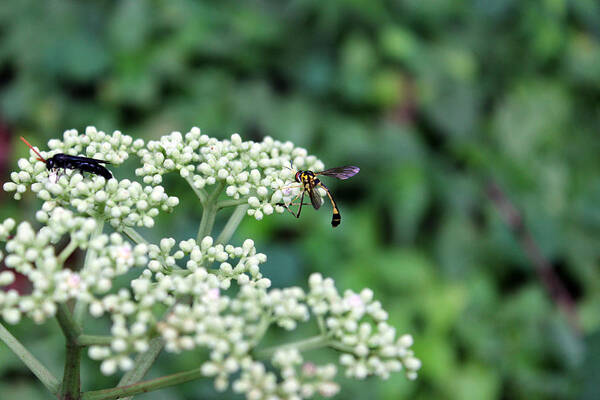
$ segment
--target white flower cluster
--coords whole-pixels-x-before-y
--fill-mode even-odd
[[[269,290],[270,281],[261,275],[258,265],[267,260],[265,254],[257,253],[252,240],[246,240],[241,247],[214,245],[212,237],[206,237],[198,243],[193,239],[177,243],[172,239],[162,239],[159,246],[149,246],[149,266],[131,283],[132,295],[123,290],[91,305],[99,310],[110,312],[113,320],[112,334],[114,338],[110,346],[92,346],[89,351],[90,358],[102,360],[101,371],[107,375],[132,366],[132,354],[146,349],[152,332],[157,332],[166,343],[165,350],[172,352],[188,351],[199,347],[209,349],[209,360],[202,364],[203,375],[214,377],[216,389],[225,391],[233,374],[242,373],[233,382],[234,391],[246,394],[247,398],[309,398],[317,394],[332,396],[340,389],[332,380],[336,371],[333,366],[317,367],[310,363],[299,369],[303,361],[298,350],[293,348],[276,352],[272,360],[279,373],[267,372],[264,365],[253,357],[254,350],[272,323],[289,330],[309,319],[311,311],[325,320],[325,334],[331,346],[343,352],[340,361],[348,376],[361,379],[371,375],[386,377],[405,366],[407,377],[414,379],[421,364],[410,349],[412,339],[409,334],[396,339],[395,330],[385,323],[388,315],[374,299],[372,292],[366,288],[359,294],[348,291],[341,297],[331,279],[324,279],[318,274],[311,275],[309,294],[297,287]],[[164,318],[153,314],[161,304],[163,310],[169,309]],[[175,263],[187,257],[185,269]],[[233,281],[238,285],[235,289],[230,289]],[[378,324],[373,329],[370,321]]]
[[[175,240],[168,238],[162,239],[159,246],[152,245],[148,246],[149,263],[140,276],[131,282],[132,296],[126,291],[92,303],[90,310],[95,317],[109,311],[113,319],[112,335],[118,335],[118,344],[108,347],[92,346],[89,353],[92,358],[103,360],[101,370],[108,374],[115,372],[116,368],[130,365],[130,354],[148,346],[149,331],[158,331],[165,340],[167,351],[177,352],[203,346],[212,348],[214,359],[218,353],[222,358],[235,347],[235,356],[247,354],[249,346],[239,339],[257,330],[246,322],[255,318],[243,315],[241,303],[221,295],[221,291],[229,289],[233,279],[240,287],[239,295],[248,296],[248,292],[265,293],[271,281],[261,276],[258,265],[266,261],[266,255],[257,253],[252,240],[247,240],[239,247],[219,244],[213,245],[213,239],[208,235],[198,243],[193,239],[182,241],[174,253]],[[152,314],[158,304],[172,308],[162,322]],[[175,262],[188,256],[185,270],[181,268]],[[229,309],[238,311],[226,314]],[[190,297],[192,302],[185,302]]]
[[[13,218],[8,218],[0,224],[0,241],[6,241],[10,236],[10,235],[16,224]],[[0,261],[2,261],[3,255],[2,251],[0,251]],[[0,286],[4,284],[0,283]]]
[[[395,329],[386,323],[388,316],[370,290],[339,293],[331,279],[314,274],[309,278],[309,291],[296,287],[270,289],[272,282],[261,273],[260,266],[267,256],[258,252],[250,238],[240,246],[215,243],[211,236],[177,242],[172,238],[163,238],[156,244],[148,244],[130,227],[125,232],[139,244],[133,245],[118,233],[102,234],[103,222],[107,221],[118,230],[133,226],[153,226],[155,216],[176,206],[179,199],[167,195],[161,185],[163,174],[176,171],[191,184],[204,206],[216,212],[220,204],[249,204],[248,213],[258,219],[275,211],[284,212],[279,202],[288,202],[300,189],[285,189],[293,179],[290,160],[296,168],[320,170],[324,164],[303,149],[268,138],[260,143],[245,142],[236,134],[222,141],[202,135],[197,127],[184,135],[176,132],[148,144],[117,132],[110,136],[89,127],[84,136],[67,130],[62,141],[52,140],[44,158],[60,152],[104,159],[118,165],[128,157],[128,152],[137,152],[144,165],[135,171],[148,186],[126,180],[108,179],[68,171],[54,181],[50,178],[45,164],[34,157],[19,160],[20,172],[14,172],[3,188],[19,198],[28,185],[45,202],[35,216],[43,226],[37,231],[27,222],[18,225],[11,218],[0,223],[0,242],[7,242],[0,254],[7,266],[24,275],[32,284],[31,294],[19,294],[16,290],[0,291],[0,317],[13,325],[24,315],[39,323],[55,315],[60,304],[76,299],[95,318],[106,316],[111,319],[110,337],[90,343],[110,343],[90,346],[88,355],[99,362],[102,373],[109,375],[134,368],[133,355],[148,350],[152,339],[161,338],[168,352],[190,351],[199,348],[207,350],[209,357],[201,363],[202,374],[215,378],[215,387],[223,391],[231,384],[233,390],[251,399],[302,399],[317,396],[331,397],[339,391],[339,385],[333,381],[337,372],[334,365],[317,366],[302,357],[301,351],[316,345],[332,347],[342,353],[339,360],[348,377],[362,379],[373,374],[387,379],[390,373],[404,369],[409,379],[415,379],[421,363],[411,351],[412,338],[409,334],[397,338]],[[287,344],[276,349],[261,349],[259,345],[269,328],[274,325],[289,331],[310,319],[311,315],[317,318],[320,335],[307,341]],[[85,264],[76,272],[64,267],[65,260],[77,249],[87,249]],[[127,287],[115,287],[117,277],[133,273],[134,267],[141,267],[139,274]],[[16,279],[13,271],[0,272],[0,287],[9,285]],[[59,253],[56,244],[67,236],[69,242]],[[210,185],[216,186],[211,195],[203,191]],[[219,201],[221,190],[228,198]]]
[[[95,252],[95,257],[89,262],[85,264],[84,268],[80,271],[81,281],[88,290],[79,294],[78,298],[91,305],[90,312],[95,316],[101,315],[96,305],[98,296],[103,295],[110,291],[113,287],[115,278],[129,272],[133,267],[146,265],[148,260],[147,253],[147,247],[144,243],[133,246],[118,233],[113,233],[109,235],[103,234],[95,237],[89,241],[89,251]],[[108,295],[101,299],[105,304],[110,304],[112,295]]]
[[[38,211],[38,219],[49,223],[36,232],[27,221],[19,224],[13,237],[7,241],[5,262],[7,266],[26,276],[32,286],[32,293],[20,296],[15,290],[0,291],[0,311],[6,321],[13,324],[18,322],[24,313],[38,324],[55,315],[57,303],[63,303],[71,299],[79,299],[87,302],[92,301],[95,295],[107,292],[112,286],[114,278],[125,273],[135,264],[140,265],[146,262],[144,245],[133,248],[118,234],[96,236],[92,241],[90,237],[97,227],[96,221],[91,218],[77,217],[70,211],[60,208],[56,208],[48,214]],[[63,268],[63,260],[60,254],[56,254],[54,245],[65,234],[69,235],[70,241],[68,246],[73,246],[72,251],[78,248],[88,248],[99,255],[96,259],[77,272]],[[5,239],[16,224],[11,218],[0,224],[0,239]],[[4,271],[0,276],[0,286],[9,285],[14,279],[13,271]]]
[[[264,364],[258,361],[242,363],[241,368],[242,373],[239,379],[234,382],[233,391],[240,393],[244,393],[249,400],[270,399],[301,399],[310,398],[318,394],[324,397],[331,397],[338,393],[339,385],[332,380],[338,371],[332,363],[324,366],[318,366],[310,362],[303,363],[303,358],[297,349],[278,350],[272,358],[272,365],[279,369],[282,380],[278,382],[277,374],[267,371]]]
[[[296,168],[306,169],[318,171],[324,168],[323,163],[314,156],[309,156],[306,150],[295,146],[290,142],[282,142],[266,137],[262,142],[242,141],[240,135],[234,133],[229,140],[220,140],[201,134],[200,129],[194,128],[184,135],[176,131],[156,141],[149,141],[146,147],[139,150],[138,154],[144,165],[136,170],[136,174],[144,177],[144,182],[156,184],[160,183],[164,174],[173,171],[178,171],[182,177],[186,178],[196,190],[202,190],[208,186],[220,183],[224,186],[227,197],[233,200],[246,200],[249,205],[248,214],[259,220],[275,211],[281,213],[286,209],[276,203],[287,202],[300,190],[296,187],[287,190],[286,186],[294,182],[294,173],[290,168],[291,163]]]
[[[312,274],[309,281],[310,289],[307,300],[314,313],[324,319],[327,330],[331,336],[339,342],[339,348],[349,352],[340,356],[340,363],[345,366],[347,376],[362,379],[370,375],[376,375],[388,379],[390,372],[400,371],[404,365],[408,379],[416,379],[418,370],[421,364],[410,348],[413,342],[411,335],[406,335],[396,338],[396,330],[385,322],[388,316],[378,301],[373,301],[373,292],[369,289],[365,289],[358,294],[348,290],[341,297],[335,287],[334,282],[330,277],[325,279],[319,274]]]
[[[72,207],[82,214],[96,217],[103,216],[116,228],[126,226],[140,226],[153,227],[154,219],[160,211],[171,211],[179,202],[178,198],[168,196],[162,186],[143,186],[138,183],[127,180],[109,179],[107,182],[103,176],[88,174],[84,177],[80,172],[70,169],[58,173],[48,171],[44,162],[37,160],[37,156],[31,150],[29,159],[20,159],[18,163],[20,171],[11,173],[11,182],[6,182],[3,187],[6,192],[15,192],[14,198],[19,200],[28,186],[44,202],[42,210],[48,213],[57,207]],[[140,138],[136,141],[116,130],[111,136],[92,127],[88,127],[84,135],[78,135],[76,130],[65,131],[62,141],[54,139],[49,141],[48,145],[51,151],[40,151],[43,157],[47,159],[58,153],[84,156],[108,161],[113,165],[119,165],[128,158],[129,152],[135,152],[145,144]]]

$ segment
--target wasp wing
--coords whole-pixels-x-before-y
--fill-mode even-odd
[[[59,159],[64,160],[84,162],[93,162],[100,163],[111,164],[111,162],[104,160],[91,158],[80,156],[76,156],[68,154],[63,153],[59,153],[54,156],[55,159]]]
[[[78,159],[81,159],[81,161],[93,161],[98,163],[111,164],[113,164],[109,161],[98,159],[85,157],[79,156],[71,156]]]
[[[315,173],[317,175],[323,175],[335,177],[344,180],[349,178],[357,174],[360,170],[360,168],[353,166],[345,166],[341,167],[338,167]]]
[[[112,164],[112,162],[104,160],[97,159],[91,158],[88,159],[91,160],[92,160],[98,163],[111,164]]]
[[[322,204],[322,200],[317,189],[314,186],[310,188],[309,192],[309,196],[312,204],[315,209],[318,210]]]

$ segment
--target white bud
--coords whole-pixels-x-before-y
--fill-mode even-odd
[[[213,241],[212,237],[208,236],[207,236],[202,239],[201,244],[200,246],[202,250],[206,250],[210,248],[212,246],[213,242]]]
[[[99,346],[91,346],[88,351],[88,354],[91,359],[98,360],[103,358],[107,356],[108,351],[104,348]]]
[[[273,206],[270,205],[272,204],[266,204],[263,208],[263,210],[264,214],[269,215],[271,215],[273,212],[274,211]]]
[[[126,350],[127,348],[127,344],[123,339],[117,338],[113,340],[111,344],[111,347],[115,352],[120,353]]]
[[[21,318],[21,314],[19,310],[14,308],[7,308],[2,311],[2,317],[7,323],[12,324],[17,324],[20,320]]]
[[[272,196],[270,202],[274,204],[277,203],[281,202],[283,197],[281,190],[277,190]]]
[[[119,368],[124,371],[127,371],[133,368],[134,363],[133,362],[129,357],[122,357],[119,361]]]
[[[94,303],[90,304],[90,310],[89,308],[90,313],[92,316],[97,318],[103,315],[104,311],[102,304],[99,302],[92,302]]]
[[[112,284],[110,280],[105,278],[102,278],[97,282],[96,287],[101,293],[107,292],[112,286]]]
[[[406,335],[402,335],[398,340],[398,345],[407,348],[412,346],[414,341],[412,335],[408,334],[404,334]]]
[[[246,253],[250,252],[254,247],[255,245],[253,240],[251,239],[246,239],[243,243],[242,247]]]
[[[17,188],[17,184],[16,184],[13,182],[6,182],[5,184],[4,182],[3,188],[6,192],[15,191]]]
[[[111,375],[115,373],[117,368],[117,364],[115,360],[111,359],[110,359],[103,361],[100,368],[101,372],[105,375]]]
[[[404,363],[405,367],[409,370],[415,371],[421,368],[421,361],[418,359],[413,357],[409,357],[404,360]]]
[[[149,216],[144,216],[143,219],[143,225],[148,228],[150,228],[154,226],[154,220]]]
[[[237,193],[237,188],[234,186],[228,186],[226,190],[226,192],[227,196],[232,197]]]
[[[266,197],[268,193],[268,189],[264,186],[259,186],[257,190],[257,194],[262,197]]]
[[[252,207],[258,208],[260,205],[260,201],[257,197],[251,196],[253,197],[248,198],[248,204]]]
[[[14,282],[15,277],[12,271],[3,271],[1,272],[0,273],[0,286],[5,286],[9,285]]]
[[[227,170],[225,169],[220,169],[218,172],[218,178],[222,180],[226,179],[227,178],[229,174]]]
[[[259,181],[261,176],[260,172],[256,169],[254,169],[250,171],[250,179],[255,182],[257,182]]]
[[[231,136],[231,142],[234,146],[238,147],[242,144],[242,140],[240,135],[236,133]]]
[[[159,261],[155,260],[151,260],[148,264],[148,268],[154,272],[156,272],[160,270],[161,269],[161,265]]]

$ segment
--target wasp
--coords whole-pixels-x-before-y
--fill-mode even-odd
[[[112,178],[112,175],[108,169],[101,165],[102,163],[107,164],[111,164],[108,161],[91,158],[70,155],[62,153],[57,154],[46,160],[41,155],[26,139],[21,136],[20,139],[38,156],[37,159],[44,162],[48,170],[61,169],[78,169],[81,173],[86,172],[102,176],[107,180]]]
[[[355,166],[345,166],[328,169],[320,172],[315,172],[308,170],[298,170],[295,174],[295,182],[299,184],[297,187],[302,187],[301,191],[289,204],[281,203],[277,204],[285,206],[288,211],[298,219],[303,205],[308,203],[303,203],[305,194],[308,193],[313,207],[317,210],[321,207],[321,198],[317,190],[319,187],[324,189],[332,205],[333,210],[332,221],[331,220],[332,227],[337,227],[341,221],[341,216],[337,205],[331,193],[325,184],[321,182],[317,175],[331,176],[343,180],[347,179],[357,174],[361,170]],[[296,214],[288,207],[292,205],[299,205],[298,210]],[[300,203],[292,203],[300,196]]]

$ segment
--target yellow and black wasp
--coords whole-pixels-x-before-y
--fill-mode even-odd
[[[289,204],[281,203],[277,204],[285,206],[288,211],[298,219],[303,205],[308,203],[303,202],[305,194],[308,193],[313,207],[317,210],[321,207],[321,198],[317,190],[319,187],[324,189],[331,202],[333,208],[333,212],[331,224],[334,228],[339,225],[341,221],[341,216],[336,203],[330,191],[316,176],[319,175],[331,176],[343,180],[347,179],[357,174],[361,170],[355,166],[345,166],[328,169],[320,172],[315,172],[308,170],[298,170],[295,174],[295,181],[299,184],[298,187],[302,187],[302,191],[295,196]],[[288,207],[298,205],[298,210],[296,214]],[[300,203],[293,203],[299,197],[300,197]]]

